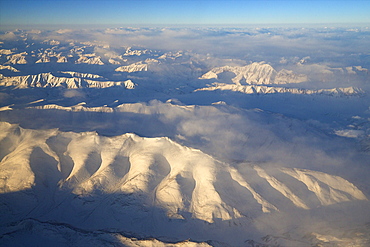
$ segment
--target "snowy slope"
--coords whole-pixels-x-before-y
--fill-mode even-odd
[[[55,76],[51,73],[43,73],[35,75],[18,76],[8,77],[4,77],[0,79],[0,86],[21,88],[38,87],[54,87],[77,88],[81,88],[85,87],[90,88],[103,88],[117,86],[123,86],[132,90],[135,86],[131,80],[121,81],[98,81],[84,78],[98,78],[101,76],[84,73],[72,72],[63,72],[71,75],[73,77],[63,77]]]
[[[125,66],[122,66],[116,69],[115,70],[115,71],[120,72],[127,72],[129,73],[141,71],[147,71],[148,69],[148,65],[141,62],[139,62]]]
[[[136,218],[150,217],[147,221],[155,220],[148,215],[150,208],[159,208],[165,218],[156,220],[159,228],[164,230],[168,224],[166,218],[179,220],[181,225],[189,221],[199,220],[210,223],[221,221],[241,222],[255,220],[265,214],[287,212],[300,209],[306,210],[351,201],[367,201],[366,196],[354,185],[343,178],[316,171],[288,168],[271,168],[253,164],[244,164],[234,167],[219,161],[198,150],[182,146],[166,138],[143,138],[133,134],[110,137],[100,136],[93,132],[61,132],[55,129],[47,130],[30,130],[6,123],[1,123],[1,145],[8,148],[1,150],[1,194],[7,198],[7,203],[3,204],[4,223],[13,221],[15,214],[18,221],[33,218],[41,220],[56,220],[84,228],[88,221],[99,229],[110,226],[118,229],[122,220],[134,222]],[[19,192],[26,192],[28,198],[26,204],[19,204],[16,199]],[[79,215],[79,203],[87,204],[86,213]],[[77,210],[73,219],[65,215],[71,211],[71,205],[73,210]],[[95,217],[104,217],[110,221],[97,223]],[[170,236],[178,241],[184,240],[172,233]],[[129,230],[128,225],[121,225],[123,231]],[[144,234],[146,230],[140,229],[136,234]],[[73,196],[64,195],[68,190]],[[224,237],[224,242],[233,241]],[[106,210],[112,207],[113,211]]]
[[[204,242],[194,242],[189,240],[174,242],[163,242],[153,238],[144,238],[140,239],[133,237],[127,237],[131,235],[128,233],[109,231],[100,231],[90,232],[83,229],[80,229],[67,224],[52,222],[44,222],[33,219],[27,219],[16,223],[11,226],[8,232],[3,233],[3,238],[0,240],[4,246],[22,246],[26,243],[31,246],[56,246],[60,247],[79,246],[86,246],[88,242],[88,246],[108,246],[147,247],[153,246],[174,247],[203,247],[212,246]]]
[[[256,28],[252,27],[224,28],[148,28],[123,27],[91,30],[14,30],[0,34],[0,245],[9,246],[115,246],[339,246],[370,246],[370,186],[369,182],[370,134],[369,62],[367,56],[370,38],[368,28]]]
[[[14,72],[18,72],[20,71],[16,69],[11,66],[7,65],[8,66],[0,65],[0,70],[4,70],[5,69],[10,70]]]
[[[341,88],[323,89],[314,90],[312,89],[292,88],[276,87],[270,86],[248,85],[238,85],[218,83],[214,83],[213,86],[198,89],[195,91],[205,91],[226,90],[235,92],[239,92],[247,94],[269,94],[280,93],[303,94],[313,94],[336,95],[341,96],[346,95],[360,95],[364,93],[362,89],[354,87]]]
[[[303,82],[308,80],[307,76],[303,74],[294,74],[293,71],[285,70],[285,69],[278,72],[270,65],[263,62],[255,62],[248,65],[241,67],[233,66],[227,66],[214,68],[208,72],[201,76],[201,79],[217,79],[222,78],[222,74],[227,72],[231,73],[230,77],[231,81],[237,85],[246,84],[255,84],[259,85],[264,84],[277,84],[298,83]]]
[[[26,58],[27,52],[21,52],[23,53],[14,54],[7,56],[8,61],[4,64],[27,64]]]
[[[78,64],[84,63],[87,64],[91,64],[104,65],[104,64],[101,60],[99,56],[95,56],[95,54],[90,55],[92,56],[80,56],[76,62]]]

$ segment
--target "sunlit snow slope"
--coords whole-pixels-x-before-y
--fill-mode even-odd
[[[121,228],[125,231],[155,220],[159,230],[168,228],[166,218],[189,221],[199,220],[210,223],[217,221],[252,220],[262,215],[280,211],[287,212],[295,208],[305,210],[345,202],[360,200],[367,200],[366,196],[352,183],[340,177],[305,169],[285,168],[270,168],[248,163],[237,168],[221,162],[198,150],[179,145],[167,138],[145,138],[132,134],[110,137],[99,136],[96,132],[71,133],[54,130],[30,130],[6,123],[1,123],[1,146],[8,148],[2,149],[0,166],[2,199],[8,198],[2,205],[4,223],[17,220],[40,218],[46,221],[50,218],[81,227],[93,227],[99,222],[99,229],[108,227]],[[155,231],[152,226],[148,226],[140,231]],[[23,192],[25,197],[20,204],[17,199]],[[131,228],[124,222],[130,222]]]
[[[370,81],[368,51],[370,36],[369,27],[325,27],[305,28],[291,27],[147,28],[124,27],[102,29],[16,30],[0,32],[0,246],[182,246],[249,247],[370,246],[370,168]]]
[[[59,189],[66,188],[77,194],[89,194],[98,191],[106,193],[144,194],[148,201],[148,206],[157,206],[165,210],[170,218],[184,218],[183,213],[190,212],[192,217],[212,223],[216,219],[228,220],[241,217],[241,214],[248,215],[248,210],[255,208],[265,212],[284,210],[283,206],[274,205],[267,200],[263,194],[259,194],[248,181],[258,179],[258,186],[265,184],[268,190],[275,189],[277,193],[297,207],[307,209],[352,200],[367,200],[364,194],[354,185],[342,178],[315,171],[288,168],[270,171],[256,165],[249,166],[242,172],[216,160],[200,151],[182,146],[166,138],[144,138],[131,134],[114,137],[104,137],[92,132],[84,133],[61,132],[56,130],[28,130],[2,122],[2,143],[7,143],[8,150],[3,150],[1,163],[2,185],[2,193],[15,192],[35,188]],[[280,177],[283,172],[296,180],[288,184],[275,178],[273,174],[277,172]],[[294,188],[302,183],[308,188],[299,196],[294,193]],[[312,191],[318,200],[308,200]],[[235,202],[243,199],[244,203]]]

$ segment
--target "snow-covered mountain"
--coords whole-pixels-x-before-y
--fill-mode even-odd
[[[149,199],[147,206],[152,207],[157,206],[165,210],[168,217],[184,219],[189,212],[191,217],[212,223],[216,219],[228,220],[239,218],[243,215],[266,213],[273,211],[283,211],[292,206],[304,209],[314,208],[352,200],[367,200],[366,196],[353,184],[340,177],[305,169],[283,168],[273,170],[252,164],[246,164],[241,171],[198,150],[182,146],[166,138],[143,138],[133,134],[111,137],[100,136],[93,132],[85,133],[61,132],[57,130],[31,130],[1,122],[2,136],[0,141],[11,143],[2,153],[1,172],[7,179],[2,181],[1,194],[32,189],[39,186],[45,190],[69,188],[74,194],[82,195],[93,194],[97,191],[108,193],[141,194]],[[256,188],[266,186],[263,191],[275,190],[282,198],[273,204],[266,199],[272,195],[256,193]],[[294,191],[302,182],[308,190],[302,190],[298,196]],[[284,173],[292,179],[286,181],[279,179]],[[41,159],[46,161],[43,167],[34,162]],[[281,204],[284,199],[290,201],[291,205]],[[316,201],[310,198],[311,191],[316,197]],[[238,203],[241,199],[245,203]],[[77,148],[83,145],[83,149]]]
[[[248,65],[240,67],[238,66],[226,66],[214,68],[208,72],[201,76],[201,79],[228,79],[237,85],[248,84],[279,84],[298,83],[303,82],[308,80],[307,76],[303,74],[294,74],[293,71],[288,70],[284,69],[278,72],[270,65],[263,62],[255,62]]]
[[[80,64],[82,63],[87,64],[91,64],[104,65],[104,64],[101,60],[99,56],[95,56],[95,54],[93,54],[89,56],[83,55],[85,56],[81,56],[77,59],[76,64]]]
[[[154,28],[121,27],[95,30],[14,30],[0,34],[0,246],[115,246],[213,246],[217,247],[330,246],[370,246],[370,191],[368,163],[370,159],[369,62],[367,57],[370,35],[367,28],[348,30],[344,28]]]
[[[148,64],[144,63],[142,63],[141,61],[139,62],[125,66],[122,66],[116,69],[115,70],[115,71],[120,72],[127,72],[129,73],[143,71],[147,71],[148,69]]]
[[[38,87],[54,87],[77,88],[103,88],[117,86],[123,86],[128,89],[132,89],[136,86],[131,80],[121,81],[110,81],[102,80],[100,81],[88,79],[86,78],[101,78],[101,76],[92,74],[75,72],[62,72],[71,75],[71,77],[54,76],[52,73],[43,73],[35,75],[4,77],[0,79],[0,86],[21,88]]]
[[[71,71],[61,71],[61,73],[63,73],[71,75],[73,77],[92,78],[90,79],[104,78],[101,76],[96,74],[84,73],[77,72]]]
[[[313,94],[334,95],[343,96],[356,95],[360,95],[364,93],[363,89],[352,87],[343,88],[323,89],[314,90],[312,89],[290,88],[280,87],[267,86],[257,85],[239,85],[220,83],[215,83],[208,87],[198,89],[195,91],[205,91],[226,90],[235,92],[239,92],[247,94],[269,94],[280,93],[303,94]]]
[[[15,72],[19,72],[20,71],[11,66],[7,65],[8,66],[0,65],[0,70],[4,70],[5,69]]]
[[[125,53],[124,52],[123,56],[140,56],[148,53],[150,52],[146,49],[132,49],[132,47],[127,47]]]
[[[4,64],[27,64],[26,55],[28,55],[27,52],[21,52],[23,53],[14,54],[7,56],[8,61]]]
[[[68,224],[58,223],[52,221],[44,222],[34,219],[26,219],[28,220],[23,220],[9,226],[9,232],[2,232],[2,243],[6,246],[21,246],[25,243],[32,245],[36,244],[41,245],[74,246],[85,246],[87,242],[89,246],[105,246],[110,245],[135,247],[140,246],[153,246],[176,247],[207,247],[212,246],[205,242],[195,242],[188,240],[176,242],[161,241],[151,238],[146,238],[130,237],[131,233],[115,232],[113,230],[90,232],[74,227]],[[99,239],[95,237],[99,235]],[[38,242],[34,242],[36,238]]]
[[[141,220],[157,222],[155,227],[165,230],[170,219],[176,220],[183,227],[199,220],[210,223],[221,221],[229,221],[238,224],[250,224],[265,214],[288,212],[292,210],[308,210],[356,200],[367,201],[366,196],[352,183],[340,177],[312,170],[292,168],[273,168],[255,164],[241,164],[234,166],[217,160],[199,150],[180,145],[167,138],[145,138],[132,134],[110,137],[101,136],[94,132],[61,132],[56,129],[42,130],[23,129],[17,125],[1,123],[2,132],[0,142],[8,148],[2,150],[0,172],[2,176],[0,193],[7,199],[3,207],[4,223],[13,221],[16,214],[17,221],[36,219],[46,222],[55,220],[81,228],[89,225],[105,229],[109,225],[127,232],[131,229],[121,221],[130,222],[134,228],[139,226]],[[18,193],[26,193],[25,203],[21,204],[17,202]],[[105,218],[96,226],[97,217]],[[87,213],[80,212],[80,207],[86,207]],[[148,231],[155,231],[151,225],[142,234]],[[222,236],[228,242],[233,241]],[[160,210],[155,214],[154,209]],[[73,214],[73,218],[66,215]]]

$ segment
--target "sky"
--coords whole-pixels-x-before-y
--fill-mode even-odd
[[[293,1],[267,0],[191,0],[126,0],[0,0],[0,20],[1,26],[10,26],[20,27],[28,25],[32,26],[53,25],[160,25],[237,25],[260,24],[307,24],[330,23],[370,23],[370,0],[343,1],[297,0]]]

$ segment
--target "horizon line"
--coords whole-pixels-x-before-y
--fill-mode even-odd
[[[218,27],[222,28],[253,27],[261,26],[266,27],[312,27],[327,26],[329,25],[335,27],[350,27],[359,26],[363,27],[370,26],[370,22],[324,22],[320,23],[239,23],[229,24],[225,23],[213,24],[166,24],[149,24],[128,23],[116,24],[0,24],[0,31],[11,31],[19,29],[23,30],[34,29],[40,29],[44,30],[60,28],[76,29],[114,28],[118,28],[139,27],[143,28],[148,27],[152,28],[179,27],[184,27],[182,28],[191,27]]]

